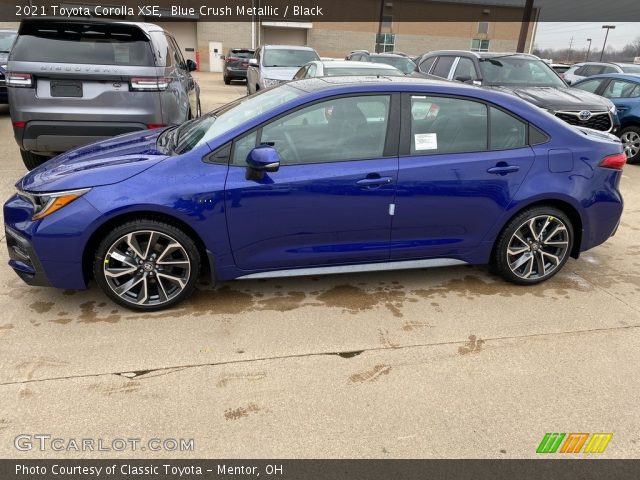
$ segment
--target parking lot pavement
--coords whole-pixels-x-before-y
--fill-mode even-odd
[[[501,282],[479,266],[288,279],[237,281],[200,289],[190,301],[168,312],[144,315],[115,307],[93,287],[87,291],[63,291],[25,286],[7,266],[0,269],[0,457],[111,457],[115,452],[16,452],[12,439],[19,433],[44,434],[65,438],[194,438],[194,452],[136,452],[135,457],[532,457],[545,432],[614,432],[604,457],[640,457],[640,413],[636,396],[640,356],[640,282],[637,235],[640,228],[640,166],[626,166],[622,187],[627,206],[618,233],[606,244],[570,261],[561,274],[537,287],[519,287]],[[0,133],[6,141],[0,155],[0,193],[4,199],[13,192],[13,183],[24,173],[6,110],[0,112]],[[199,74],[205,111],[244,93],[244,84],[225,86],[219,75]],[[0,247],[0,264],[7,264],[4,238]]]

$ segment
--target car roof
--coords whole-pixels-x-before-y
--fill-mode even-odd
[[[366,69],[378,69],[397,70],[396,68],[390,65],[386,64],[372,62],[350,61],[340,60],[335,61],[316,61],[311,63],[320,63],[326,68],[339,68],[354,67]]]
[[[640,83],[640,74],[613,73],[608,74],[600,74],[587,77],[580,81],[575,83],[581,83],[590,80],[602,78],[603,79],[611,78],[615,79],[626,80],[636,83]]]
[[[262,45],[263,48],[274,49],[278,49],[297,50],[303,50],[314,51],[313,47],[294,45]]]
[[[432,55],[459,55],[463,54],[480,58],[491,58],[495,57],[506,56],[522,58],[527,58],[536,60],[540,60],[540,58],[534,55],[525,53],[511,52],[475,52],[468,50],[438,50],[425,53],[421,56]]]

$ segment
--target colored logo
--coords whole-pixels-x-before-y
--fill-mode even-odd
[[[586,453],[590,454],[603,453],[611,440],[613,433],[551,433],[546,433],[543,438],[538,447],[535,453],[565,453],[569,454],[574,453]]]

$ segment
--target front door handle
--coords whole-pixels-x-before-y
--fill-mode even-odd
[[[509,173],[513,173],[518,171],[520,170],[520,166],[516,165],[511,165],[506,164],[502,165],[497,165],[486,170],[489,173],[501,175],[505,175]]]
[[[360,186],[369,188],[374,187],[378,187],[384,185],[389,184],[393,181],[393,177],[382,177],[379,176],[375,177],[368,177],[360,180],[355,183]]]

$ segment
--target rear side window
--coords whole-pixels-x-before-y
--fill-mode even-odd
[[[526,124],[518,119],[507,113],[494,107],[490,107],[490,150],[498,150],[513,149],[523,147],[527,144],[527,131]]]
[[[634,83],[622,80],[612,80],[602,94],[605,98],[629,98],[636,97],[640,94],[639,89],[639,85]]]
[[[454,61],[455,57],[449,56],[442,56],[444,57],[439,57],[431,74],[443,78],[447,78],[450,70]]]
[[[411,96],[411,155],[422,155],[464,152],[486,151],[488,147],[487,135],[488,129],[488,116],[486,104],[473,101],[455,98],[420,96]]]
[[[169,66],[173,65],[173,57],[170,46],[169,39],[163,32],[156,31],[149,34],[153,37],[154,53],[156,57],[157,65],[162,67]]]
[[[419,70],[423,73],[428,74],[433,64],[437,58],[438,57],[430,57],[421,62],[419,66]]]
[[[573,72],[575,75],[582,76],[586,76],[587,66],[582,66],[578,68]]]
[[[590,65],[586,67],[584,75],[587,76],[591,76],[595,75],[600,74],[602,73],[605,67],[604,66],[596,65]]]
[[[595,93],[595,92],[599,87],[602,81],[603,80],[593,79],[595,80],[590,80],[582,82],[578,84],[574,85],[574,88],[580,89],[588,92]]]
[[[33,62],[89,64],[97,65],[154,66],[154,59],[149,41],[142,31],[135,26],[119,24],[66,23],[61,22],[33,22],[22,25],[11,55],[11,60]]]

